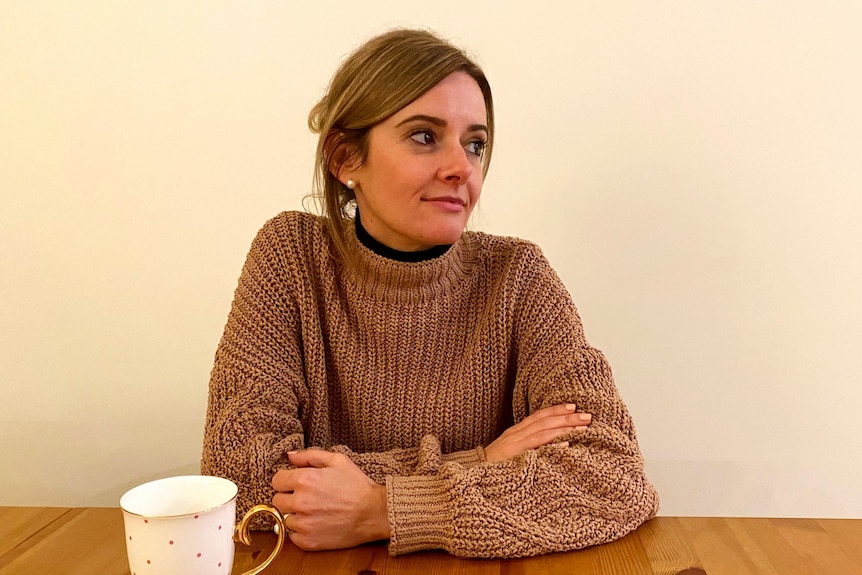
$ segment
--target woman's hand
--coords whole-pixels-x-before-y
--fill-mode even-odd
[[[305,451],[288,453],[288,458],[298,468],[278,471],[271,482],[276,492],[272,504],[284,514],[289,537],[294,544],[305,550],[317,550],[345,548],[390,537],[387,509],[386,488],[374,482],[359,469],[347,456],[318,449],[310,449]]]
[[[527,417],[517,424],[509,428],[498,438],[484,449],[486,460],[492,462],[505,460],[529,450],[553,443],[555,439],[572,431],[584,429],[592,422],[591,414],[577,413],[575,404],[560,404],[540,410]]]

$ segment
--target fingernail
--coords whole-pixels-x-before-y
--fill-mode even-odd
[[[562,448],[568,448],[570,444],[569,443],[568,441],[562,441],[564,442],[560,442],[552,444],[551,443],[551,447]]]
[[[588,427],[586,426],[578,426],[574,429],[576,429],[576,431],[584,431],[588,429]]]
[[[566,409],[570,411],[574,411],[576,409],[576,405],[571,403],[567,403],[569,404],[566,404]]]
[[[588,414],[584,413],[586,414],[581,414],[579,415],[579,419],[582,421],[590,421],[592,416],[590,415],[592,414]]]

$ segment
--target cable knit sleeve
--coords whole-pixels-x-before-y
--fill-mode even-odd
[[[438,547],[461,557],[516,557],[576,549],[611,541],[626,535],[658,512],[658,494],[646,478],[632,420],[616,389],[609,366],[603,355],[586,342],[579,317],[569,294],[538,248],[534,246],[524,262],[516,282],[517,301],[515,313],[516,367],[512,408],[515,422],[544,407],[567,402],[575,403],[579,410],[594,414],[588,431],[574,432],[560,439],[569,441],[570,447],[547,446],[526,452],[507,461],[465,466],[458,461],[442,461],[434,474],[387,477],[387,488],[391,530],[390,553],[399,554]]]
[[[303,448],[303,433],[299,412],[308,398],[301,372],[301,358],[298,347],[299,343],[298,310],[290,292],[281,261],[276,233],[272,225],[267,225],[259,232],[252,245],[243,267],[223,335],[217,350],[210,378],[201,472],[231,479],[239,486],[237,509],[240,516],[253,505],[270,501],[273,493],[269,484],[276,470],[288,465],[286,451]]]

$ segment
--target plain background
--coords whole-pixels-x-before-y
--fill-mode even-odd
[[[306,128],[306,115],[344,55],[368,37],[394,26],[430,27],[475,54],[491,79],[497,107],[498,145],[473,228],[539,242],[573,295],[592,343],[606,353],[637,425],[649,475],[661,492],[664,515],[746,515],[862,517],[862,427],[859,416],[862,388],[862,4],[852,1],[657,1],[411,2],[102,0],[0,2],[0,384],[0,505],[114,506],[125,489],[152,478],[198,471],[209,372],[248,245],[263,222],[283,209],[301,209],[310,185],[314,140]]]

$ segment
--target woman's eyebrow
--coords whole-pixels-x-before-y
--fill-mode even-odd
[[[448,124],[444,119],[432,116],[421,114],[417,114],[404,119],[395,126],[400,127],[405,124],[418,121],[423,121],[440,127],[444,127]],[[481,131],[488,132],[487,126],[480,124],[475,124],[468,127],[468,131]]]

